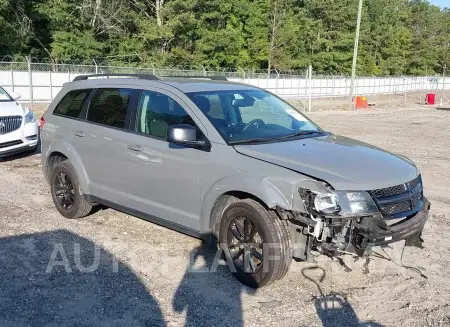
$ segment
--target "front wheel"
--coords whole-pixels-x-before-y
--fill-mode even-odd
[[[73,167],[69,161],[62,161],[55,165],[51,173],[50,181],[52,197],[56,208],[61,215],[69,219],[80,218],[89,214],[92,208],[92,205],[86,201],[81,192],[77,176]]]
[[[267,210],[259,203],[251,199],[244,199],[231,203],[225,210],[220,224],[219,237],[220,246],[227,252],[227,259],[232,261],[234,268],[233,273],[238,280],[249,287],[258,288],[268,284],[283,277],[287,272],[292,260],[292,253],[289,235],[286,226],[282,220],[278,217],[274,211]]]

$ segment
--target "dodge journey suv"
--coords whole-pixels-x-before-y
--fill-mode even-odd
[[[424,196],[421,176],[413,161],[361,142],[324,131],[292,106],[269,92],[249,85],[231,82],[221,77],[199,78],[160,78],[150,75],[94,75],[76,77],[74,81],[65,85],[40,121],[42,140],[42,169],[49,183],[56,208],[64,218],[79,218],[89,214],[93,206],[101,204],[199,238],[205,238],[217,244],[233,274],[242,282],[252,287],[259,287],[284,277],[293,259],[311,261],[320,254],[339,258],[344,255],[369,258],[372,247],[402,240],[408,245],[421,246],[421,234],[427,219],[430,205]]]

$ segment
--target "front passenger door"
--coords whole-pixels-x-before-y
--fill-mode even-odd
[[[144,90],[140,96],[135,119],[128,138],[128,181],[126,193],[128,193],[130,204],[134,209],[165,220],[171,223],[185,227],[193,231],[200,231],[201,190],[202,164],[209,152],[174,144],[167,141],[168,127],[175,124],[195,124],[192,118],[181,104],[181,100],[177,99],[173,95],[154,91]],[[202,132],[198,129],[198,138],[204,137]]]

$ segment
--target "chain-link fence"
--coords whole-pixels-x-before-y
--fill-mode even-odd
[[[35,62],[27,57],[27,61],[0,61],[0,85],[8,91],[19,93],[22,101],[32,104],[42,102],[47,103],[52,101],[64,84],[73,80],[76,76],[84,74],[106,74],[111,73],[134,74],[152,74],[158,76],[210,76],[219,75],[227,77],[231,81],[241,82],[268,90],[287,100],[302,109],[311,110],[344,109],[350,108],[349,96],[350,92],[350,78],[346,76],[320,75],[313,72],[309,75],[308,70],[291,72],[231,70],[211,71],[204,68],[196,69],[160,68],[154,66],[146,67],[99,65],[93,60],[93,65],[77,64],[68,64],[45,62]],[[366,96],[369,104],[379,107],[406,107],[425,103],[426,94],[435,94],[436,105],[448,106],[450,99],[450,76],[442,76],[420,76],[358,77],[355,82],[354,96]]]

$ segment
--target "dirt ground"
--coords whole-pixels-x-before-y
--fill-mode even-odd
[[[418,165],[422,172],[426,195],[432,203],[431,215],[423,236],[425,249],[405,248],[402,261],[407,268],[399,267],[402,244],[376,251],[385,257],[390,256],[396,263],[375,257],[370,263],[368,275],[363,273],[361,262],[346,261],[353,271],[347,272],[336,262],[320,257],[317,265],[294,261],[291,270],[283,280],[257,291],[243,287],[222,268],[215,273],[187,273],[190,255],[196,252],[197,266],[202,266],[212,255],[198,240],[110,209],[101,210],[82,220],[63,219],[54,208],[48,187],[40,171],[40,154],[15,157],[0,163],[0,326],[165,326],[382,326],[450,326],[450,236],[450,111],[428,109],[373,110],[353,112],[319,112],[308,115],[324,129],[368,142],[409,157]],[[67,264],[52,267],[51,258]],[[88,271],[92,262],[97,262],[98,268]]]

